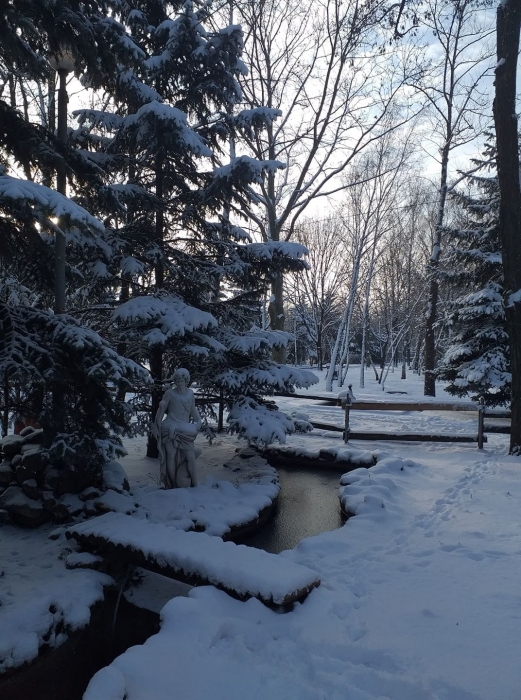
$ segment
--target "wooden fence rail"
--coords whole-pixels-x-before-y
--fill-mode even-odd
[[[351,398],[351,385],[347,395],[341,399],[345,412],[343,435],[344,442],[348,443],[349,439],[420,441],[451,442],[477,442],[479,450],[487,440],[486,432],[493,433],[510,434],[510,427],[503,425],[485,424],[485,417],[494,418],[510,418],[510,410],[495,411],[486,407],[482,398],[479,403],[459,403],[407,402],[356,401]],[[478,419],[477,434],[473,435],[465,435],[406,433],[399,432],[391,434],[385,433],[357,432],[351,430],[349,423],[351,410],[439,411],[476,411]]]

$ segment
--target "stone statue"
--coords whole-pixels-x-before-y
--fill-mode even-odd
[[[195,399],[193,391],[188,388],[190,377],[188,370],[180,367],[173,375],[174,388],[169,388],[165,393],[160,403],[155,419],[152,432],[157,441],[159,454],[161,481],[165,489],[179,488],[197,485],[196,468],[196,452],[194,442],[201,425],[201,417],[195,405]]]

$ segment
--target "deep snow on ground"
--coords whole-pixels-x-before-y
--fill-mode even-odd
[[[302,541],[296,548],[283,555],[318,572],[323,583],[293,612],[281,616],[253,600],[242,604],[211,588],[194,589],[188,598],[175,598],[164,607],[162,631],[141,647],[134,647],[94,678],[85,696],[86,700],[170,698],[173,687],[186,700],[209,698],[221,700],[274,698],[316,699],[471,700],[513,700],[519,698],[521,620],[521,530],[519,518],[521,483],[519,460],[466,448],[442,457],[415,447],[407,458],[388,457],[366,473],[351,473],[346,480],[361,479],[345,489],[357,514],[343,528]]]
[[[173,693],[187,700],[292,700],[379,700],[518,700],[520,696],[521,600],[521,460],[507,456],[507,437],[493,435],[481,453],[474,444],[375,442],[352,442],[352,447],[378,454],[377,466],[349,473],[343,480],[340,494],[346,507],[356,513],[341,529],[304,540],[294,549],[278,555],[315,570],[323,582],[301,605],[285,615],[270,610],[255,599],[242,603],[211,587],[192,589],[186,597],[175,597],[162,608],[162,630],[141,647],[133,647],[93,678],[85,696],[86,700],[170,700]],[[352,428],[365,429],[475,433],[477,421],[476,413],[354,412],[351,419]],[[46,536],[22,531],[18,537],[7,527],[0,528],[0,569],[10,548],[21,553],[6,560],[8,580],[23,559],[29,576],[42,576],[39,557],[23,557],[25,543],[35,551],[34,538]],[[359,368],[352,368],[350,378],[356,398],[422,399],[422,379],[413,375],[401,381],[397,372],[388,376],[386,390],[408,391],[406,395],[386,395],[368,372],[365,391],[357,388]],[[143,441],[138,441],[123,462],[132,482],[145,487],[156,479],[157,463],[143,457]],[[205,447],[200,462],[201,473],[218,472],[240,443],[229,436],[218,436],[217,444]],[[278,401],[282,410],[306,412],[313,419],[342,424],[342,410],[290,398]],[[319,446],[342,446],[340,434],[316,432],[289,437],[288,444],[315,451]],[[322,393],[324,379],[308,392]],[[440,390],[437,400],[454,401]],[[48,545],[43,555],[53,559]],[[6,532],[13,544],[6,546]],[[30,596],[37,596],[37,582]]]
[[[8,525],[0,525],[0,674],[35,659],[41,646],[56,647],[66,641],[68,632],[84,627],[90,621],[90,607],[103,598],[104,587],[115,583],[105,574],[90,570],[71,570],[65,567],[78,559],[76,543],[65,538],[65,528],[47,525],[32,531]],[[276,470],[258,456],[242,458],[244,444],[228,439],[225,446],[220,440],[214,447],[202,442],[203,456],[199,471],[199,486],[192,489],[160,490],[158,483],[159,468],[157,461],[143,457],[146,441],[141,438],[129,443],[129,454],[125,462],[132,484],[131,493],[120,493],[110,489],[96,502],[106,509],[131,513],[136,520],[141,519],[151,523],[167,523],[173,528],[187,530],[196,525],[221,536],[232,527],[250,521],[277,496],[279,489]],[[186,587],[175,582],[158,582],[158,577],[147,576],[139,591],[128,590],[127,598],[157,611],[172,596],[186,591]]]

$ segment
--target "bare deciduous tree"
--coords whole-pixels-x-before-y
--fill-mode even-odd
[[[300,224],[295,231],[295,239],[309,250],[309,269],[302,273],[288,277],[286,281],[287,296],[293,307],[293,314],[297,321],[306,331],[307,335],[313,344],[319,369],[323,366],[325,350],[324,344],[333,337],[333,326],[341,312],[341,299],[342,289],[345,285],[344,247],[339,232],[340,225],[337,219],[331,217],[324,220],[311,219]]]
[[[490,43],[492,28],[489,14],[485,12],[477,0],[426,0],[423,4],[422,23],[432,39],[433,34],[436,43],[431,47],[432,67],[414,86],[427,101],[430,106],[432,141],[439,153],[438,161],[440,169],[437,207],[431,252],[427,267],[430,281],[425,328],[425,370],[424,395],[435,396],[436,341],[435,330],[439,292],[438,268],[441,251],[446,200],[449,187],[449,163],[454,150],[474,140],[483,130],[482,119],[489,106],[488,93],[481,89],[483,79],[489,71],[492,54]]]
[[[284,162],[285,171],[267,174],[255,207],[244,205],[244,212],[265,240],[288,240],[293,234],[298,220],[312,201],[334,194],[345,186],[338,177],[361,151],[387,131],[395,129],[410,117],[405,107],[391,122],[387,117],[404,82],[402,66],[378,41],[381,26],[391,7],[387,0],[352,0],[289,0],[281,4],[275,0],[245,0],[237,5],[236,17],[245,29],[245,59],[249,72],[243,83],[244,101],[249,108],[266,107],[280,111],[281,117],[260,136],[249,140],[248,149],[260,160],[270,159]],[[280,276],[273,281],[272,326],[277,329],[284,329],[283,280]]]
[[[381,138],[371,151],[367,151],[351,174],[352,181],[346,190],[344,207],[342,216],[344,230],[351,244],[352,256],[351,274],[346,305],[331,357],[331,362],[326,381],[326,389],[331,392],[333,377],[339,363],[339,384],[342,385],[349,365],[349,349],[351,321],[358,292],[362,262],[368,253],[372,261],[367,272],[368,277],[372,278],[377,247],[394,226],[394,212],[399,202],[399,185],[411,155],[411,135],[401,134],[401,145],[393,139],[393,134],[388,132],[386,136]]]

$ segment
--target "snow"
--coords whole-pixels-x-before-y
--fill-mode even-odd
[[[516,304],[521,302],[521,289],[515,292],[510,294],[508,298],[508,302],[507,306],[510,307],[514,306]]]
[[[95,501],[95,507],[102,512],[110,511],[132,515],[139,519],[157,523],[165,523],[180,530],[201,529],[208,534],[222,537],[232,529],[255,520],[259,513],[276,499],[280,489],[276,470],[259,456],[245,458],[239,453],[221,465],[218,471],[214,468],[210,474],[201,473],[198,487],[187,489],[162,490],[157,483],[146,482],[134,484],[131,493],[123,492],[116,478],[112,476],[115,466],[104,472],[105,483],[113,486]],[[157,462],[151,459],[153,467],[157,470]],[[198,442],[205,440],[200,435]],[[117,462],[111,462],[120,467]]]
[[[211,157],[212,153],[211,149],[206,145],[204,141],[196,132],[189,128],[187,121],[187,115],[180,110],[156,100],[152,101],[144,105],[135,113],[125,118],[125,129],[137,126],[139,130],[138,133],[140,140],[145,141],[150,140],[153,129],[149,128],[151,118],[168,123],[186,148],[196,155]]]
[[[90,621],[90,607],[103,598],[105,586],[112,584],[113,580],[107,575],[91,570],[66,570],[64,558],[71,553],[70,546],[65,544],[63,534],[57,533],[59,539],[49,540],[48,535],[54,529],[51,525],[32,532],[3,524],[0,528],[0,679],[2,672],[30,661],[36,657],[41,646],[57,647],[66,640],[68,631],[84,627]],[[66,628],[59,632],[63,624]]]
[[[104,227],[102,223],[70,199],[47,187],[33,182],[16,178],[6,175],[0,175],[0,197],[13,200],[22,200],[32,203],[36,212],[40,211],[49,216],[58,218],[65,217],[77,224],[104,232]]]
[[[518,700],[521,680],[519,653],[521,646],[521,521],[521,474],[518,458],[507,456],[507,437],[493,434],[483,452],[473,445],[370,442],[342,444],[340,434],[316,431],[287,437],[287,446],[308,455],[326,449],[378,456],[377,466],[353,470],[342,477],[339,494],[346,509],[356,513],[342,528],[309,538],[277,557],[313,570],[323,583],[289,614],[276,614],[254,599],[242,603],[211,587],[193,588],[186,597],[174,597],[161,610],[161,631],[143,645],[131,648],[92,678],[85,700],[169,700],[174,692],[191,700],[352,700]],[[32,532],[0,525],[0,561],[7,574],[0,581],[0,641],[6,643],[5,613],[15,600],[21,625],[10,624],[9,632],[38,627],[40,616],[33,608],[50,588],[66,600],[87,576],[92,576],[90,592],[102,575],[92,571],[67,571],[58,556],[63,547],[63,536],[52,542],[45,537],[45,528]],[[475,429],[476,412],[353,411],[350,418],[353,429],[469,433]],[[161,498],[153,480],[158,462],[144,457],[145,440],[125,443],[130,453],[122,461],[131,482],[132,495],[143,509],[147,498]],[[211,445],[204,443],[199,463],[201,481],[211,477],[208,486],[227,477],[233,486],[234,470],[226,467],[240,442],[224,434]],[[342,424],[342,409],[292,397],[276,398],[279,408],[289,414],[303,411],[312,419]],[[407,400],[421,399],[423,378],[412,374],[405,380],[390,372],[386,391],[405,391]],[[392,399],[368,374],[364,390],[357,387],[359,366],[352,366],[348,375],[358,399]],[[327,395],[323,373],[311,393]],[[439,384],[437,401],[448,402]],[[30,634],[25,635],[24,649],[30,648]],[[451,398],[450,403],[468,403]],[[39,607],[42,616],[49,607]]]
[[[150,344],[163,344],[171,337],[178,335],[183,335],[188,331],[200,330],[217,325],[217,321],[211,314],[185,304],[181,299],[163,296],[144,296],[135,297],[119,306],[114,313],[113,318],[121,321],[152,320],[159,324],[160,328],[154,328],[142,336]]]
[[[290,241],[270,241],[265,243],[253,243],[245,246],[245,248],[250,255],[256,258],[272,260],[277,253],[294,260],[300,260],[309,253],[307,248],[301,244]],[[274,301],[273,297],[270,301]]]
[[[226,371],[218,375],[217,379],[219,383],[232,389],[240,387],[250,382],[259,383],[273,390],[283,391],[287,389],[288,382],[299,388],[311,386],[317,382],[316,376],[311,372],[307,370],[296,370],[286,365],[264,364],[259,363],[259,367],[247,367],[243,370]],[[268,335],[276,336],[277,332],[273,332]],[[283,339],[283,332],[278,332]],[[275,347],[277,343],[270,340]]]
[[[71,527],[71,531],[82,536],[102,537],[113,544],[141,551],[148,560],[184,573],[201,577],[245,596],[260,596],[265,600],[272,600],[276,604],[282,604],[287,595],[314,585],[317,579],[316,574],[309,569],[264,551],[231,542],[225,542],[219,537],[193,532],[186,532],[164,524],[141,520],[119,513],[108,513],[100,517]]]
[[[162,610],[162,630],[140,647],[133,647],[93,678],[85,700],[136,700],[143,697],[170,698],[172,687],[190,700],[274,699],[309,700],[351,698],[373,700],[378,697],[405,700],[515,700],[521,679],[517,653],[521,642],[518,581],[521,573],[521,528],[518,515],[521,498],[521,478],[517,459],[505,455],[505,440],[491,435],[491,441],[483,453],[470,446],[373,443],[380,461],[374,468],[354,470],[343,477],[340,494],[345,506],[357,513],[343,528],[304,540],[294,549],[279,556],[316,570],[323,584],[289,614],[279,616],[252,599],[245,604],[209,587],[192,589],[188,597],[174,597]],[[353,412],[352,417],[367,429],[384,420],[388,429],[411,422],[468,433],[476,415],[463,411],[455,413]],[[303,452],[319,444],[339,445],[339,437],[316,432],[291,438]],[[391,374],[387,387],[406,390],[410,399],[421,396],[421,377],[400,380]],[[342,416],[338,408],[307,403],[305,411],[313,417]],[[381,387],[367,377],[367,389],[356,391],[358,398],[382,398]],[[304,403],[293,398],[277,400],[286,411]]]
[[[293,338],[292,334],[281,331],[274,331],[262,330],[258,328],[252,328],[248,333],[242,335],[230,333],[227,340],[227,349],[244,353],[255,352],[262,348],[285,347]]]
[[[264,106],[251,109],[240,110],[234,117],[235,122],[239,128],[261,127],[272,125],[275,119],[282,116],[282,111],[278,109],[265,107]]]
[[[131,69],[124,69],[119,73],[118,80],[136,93],[137,97],[143,102],[161,101],[161,96],[151,87],[140,81],[135,75]]]
[[[263,181],[263,176],[264,172],[274,173],[279,169],[283,169],[286,167],[284,163],[276,160],[260,160],[244,155],[233,158],[229,164],[214,168],[214,177],[218,179],[227,179],[231,177],[236,170],[243,170],[248,174],[248,178],[252,183],[261,184]],[[264,244],[257,244],[260,246],[266,245]]]
[[[89,567],[95,568],[95,566],[103,561],[102,557],[85,552],[73,552],[65,558],[67,568],[81,568],[79,567],[91,568]]]
[[[77,545],[65,541],[65,528],[46,525],[33,532],[0,523],[0,672],[33,660],[42,646],[58,646],[67,640],[67,631],[82,627],[89,623],[91,606],[103,598],[103,587],[114,583],[110,577],[92,570],[70,569],[97,564],[99,558],[72,550]],[[142,437],[132,441],[132,454],[126,458],[125,465],[133,478],[132,495],[126,491],[126,472],[118,462],[109,462],[103,473],[106,491],[101,498],[91,500],[98,514],[102,509],[132,514],[138,523],[145,521],[184,530],[202,526],[211,534],[221,536],[231,529],[254,519],[263,508],[271,504],[279,491],[277,472],[260,457],[235,452],[238,442],[223,449],[218,443],[209,445],[199,436],[205,457],[204,464],[199,467],[200,486],[196,488],[163,491],[147,473],[148,467],[158,473],[158,462],[145,457],[146,438]],[[63,622],[66,631],[56,635],[56,629]],[[8,441],[17,441],[19,436],[11,436]]]
[[[366,466],[372,466],[379,455],[379,451],[368,451],[346,446],[331,445],[329,444],[325,447],[317,446],[314,450],[307,445],[299,445],[301,446],[289,445],[271,445],[266,448],[264,454],[269,458],[271,453],[276,457],[281,457],[291,459],[305,458],[315,460],[324,459],[324,467],[330,468],[332,466],[342,466],[342,463],[357,464]],[[313,434],[312,439],[314,444],[320,441]],[[291,417],[295,420],[295,416]],[[295,438],[295,442],[299,438]]]
[[[101,126],[108,131],[114,132],[121,128],[124,122],[124,118],[119,115],[101,110],[89,109],[73,110],[73,116],[78,118],[80,125],[88,122],[93,127]]]

